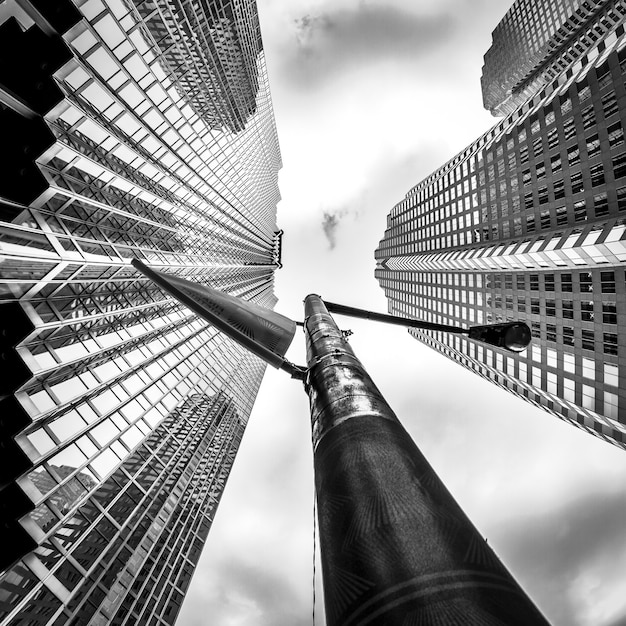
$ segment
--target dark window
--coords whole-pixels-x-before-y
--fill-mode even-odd
[[[620,178],[626,175],[626,152],[616,156],[612,161],[613,168],[615,179]]]
[[[614,114],[618,111],[618,108],[615,93],[612,91],[602,96],[602,105],[604,113],[605,118],[607,118]]]
[[[586,272],[582,272],[579,277],[580,285],[580,293],[589,293],[593,292],[592,277],[591,273]]]
[[[607,196],[606,191],[600,194],[594,195],[594,209],[596,217],[602,217],[608,215],[609,211]]]
[[[583,125],[583,129],[588,129],[595,124],[595,118],[593,105],[587,107],[582,111]]]
[[[545,274],[544,276],[545,288],[546,291],[554,291],[555,289],[555,279],[554,274]]]
[[[572,193],[577,193],[583,190],[583,186],[582,172],[576,172],[571,175]]]
[[[547,135],[548,139],[548,147],[550,150],[554,148],[558,145],[558,132],[556,128],[553,128],[549,130]]]
[[[555,300],[546,300],[546,315],[551,317],[555,317],[556,313],[556,305]]]
[[[546,172],[546,167],[545,163],[541,163],[536,166],[536,175],[538,179],[545,178]]]
[[[525,275],[521,274],[518,274],[516,278],[516,283],[518,291],[519,290],[525,290]]]
[[[580,163],[580,150],[578,146],[573,146],[572,148],[568,149],[567,153],[568,157],[568,163],[570,167]]]
[[[556,217],[556,221],[557,225],[563,225],[567,224],[568,216],[568,212],[566,206],[556,207],[555,211]]]
[[[553,172],[557,172],[561,171],[562,167],[562,162],[561,155],[559,154],[557,155],[551,159],[551,168]]]
[[[618,209],[621,211],[626,210],[626,187],[622,187],[618,189],[617,190],[617,201]]]
[[[586,205],[584,200],[581,200],[574,203],[574,218],[576,222],[585,221],[587,218]]]
[[[600,141],[597,134],[590,137],[586,139],[587,150],[589,158],[593,158],[600,153]]]
[[[570,300],[563,300],[562,305],[563,317],[569,319],[573,319],[573,302]]]
[[[557,333],[556,326],[551,324],[547,324],[546,327],[546,340],[556,342],[557,340]]]
[[[604,333],[603,338],[604,339],[603,344],[604,352],[605,354],[616,355],[618,354],[617,334],[611,333]]]
[[[572,292],[572,284],[573,286],[572,279],[572,275],[570,274],[562,274],[561,277],[561,290],[564,292]]]
[[[581,301],[581,319],[584,321],[594,321],[594,303],[591,301]]]
[[[614,272],[609,271],[607,272],[601,272],[601,289],[602,293],[615,293],[615,281]]]
[[[573,346],[574,344],[574,329],[571,327],[564,326],[563,329],[563,344]]]
[[[590,170],[591,180],[592,186],[597,186],[602,184],[605,182],[603,165],[600,163],[591,167]]]
[[[617,324],[617,318],[616,303],[612,302],[605,302],[602,304],[603,316],[603,324]]]
[[[622,127],[620,123],[618,122],[607,129],[610,147],[613,148],[618,146],[624,143],[624,135]]]
[[[530,290],[535,291],[539,290],[539,275],[537,274],[530,274]]]
[[[576,136],[576,131],[573,118],[569,118],[569,119],[565,121],[563,126],[564,132],[564,136],[566,141]]]
[[[534,314],[540,314],[540,304],[539,299],[531,299],[531,313]]]
[[[586,330],[582,329],[582,345],[583,349],[593,350],[595,349],[595,345],[594,330]]]
[[[544,229],[548,229],[550,226],[550,213],[549,209],[546,209],[540,212],[540,218],[541,228]]]

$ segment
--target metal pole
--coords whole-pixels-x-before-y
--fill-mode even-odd
[[[376,625],[383,626],[456,626],[488,625],[529,626],[548,624],[462,511],[399,422],[346,341],[319,296],[309,295],[304,302],[308,373],[305,386],[310,399],[325,605],[328,626]]]

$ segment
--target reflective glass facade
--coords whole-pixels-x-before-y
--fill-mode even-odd
[[[0,54],[11,54],[15,64],[0,68],[0,122],[5,140],[0,158],[0,308],[2,375],[0,383],[0,493],[3,548],[0,561],[0,624],[173,624],[204,543],[264,373],[265,364],[202,321],[129,266],[131,258],[273,308],[273,275],[280,262],[281,234],[276,227],[277,179],[281,163],[255,2],[251,0],[147,0],[28,1],[0,0]]]
[[[617,445],[626,447],[626,336],[621,331],[626,323],[626,148],[623,129],[626,124],[626,40],[623,22],[571,67],[453,159],[412,189],[388,216],[386,233],[375,254],[377,261],[376,275],[389,300],[390,313],[440,323],[469,325],[526,319],[534,335],[532,348],[517,356],[460,337],[428,332],[410,331],[424,342],[472,370],[555,415]]]

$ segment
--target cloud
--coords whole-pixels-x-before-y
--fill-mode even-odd
[[[610,588],[605,588],[605,582],[619,576],[626,559],[626,552],[623,541],[624,527],[623,523],[626,518],[626,490],[622,488],[614,493],[592,493],[581,499],[572,501],[548,514],[521,516],[507,523],[503,532],[508,536],[501,539],[507,544],[507,561],[516,564],[516,570],[528,578],[523,586],[557,624],[610,624],[614,626],[624,626],[626,605],[623,597],[612,597]],[[603,606],[600,613],[597,605]]]
[[[406,8],[383,5],[361,3],[352,8],[334,8],[315,14],[307,14],[294,20],[296,49],[290,61],[293,79],[304,81],[309,85],[313,82],[326,79],[329,74],[343,73],[351,67],[368,65],[379,60],[406,60],[413,61],[432,51],[446,40],[455,24],[455,19],[448,13],[417,15]]]
[[[322,229],[328,241],[330,250],[335,249],[337,241],[336,242],[337,229],[341,220],[346,215],[345,211],[328,212],[324,210],[322,222]]]

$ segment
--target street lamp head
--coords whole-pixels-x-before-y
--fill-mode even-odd
[[[470,327],[468,331],[469,338],[514,352],[521,352],[526,349],[531,340],[531,331],[527,324],[518,321],[516,322]]]

